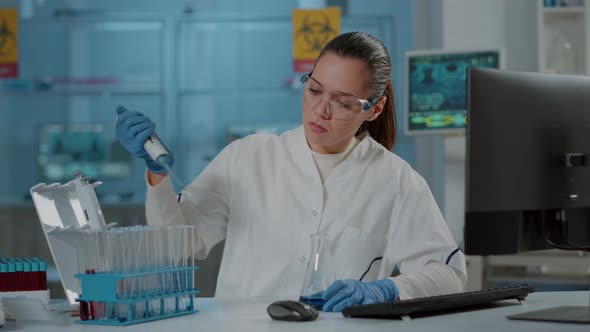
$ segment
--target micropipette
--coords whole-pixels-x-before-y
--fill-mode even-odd
[[[154,161],[161,165],[169,165],[169,153],[168,151],[161,142],[155,133],[148,137],[144,144],[144,148],[148,154],[152,159]],[[127,111],[126,107],[120,106],[117,109],[117,115]]]
[[[169,158],[170,154],[161,142],[155,133],[150,135],[144,144],[144,148],[148,154],[152,159],[154,161],[165,168],[172,181],[179,189],[184,187],[183,183],[172,169],[170,164],[170,160]],[[192,196],[190,192],[187,191],[183,193],[192,203],[196,205],[196,199]],[[117,114],[119,114],[127,111],[126,107],[120,106],[117,109]]]

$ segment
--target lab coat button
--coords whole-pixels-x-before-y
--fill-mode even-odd
[[[313,210],[312,213],[313,216],[316,216],[318,214],[316,210]]]
[[[302,262],[304,262],[306,258],[304,256],[300,256],[302,257],[299,257],[299,261]]]

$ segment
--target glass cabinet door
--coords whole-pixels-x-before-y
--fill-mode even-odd
[[[292,46],[293,35],[291,17],[257,16],[197,15],[188,19],[181,20],[177,28],[177,47],[178,59],[177,70],[178,104],[176,127],[178,131],[174,147],[180,154],[179,166],[185,179],[193,179],[216,153],[234,138],[260,130],[278,133],[298,126],[301,121],[301,93],[297,75],[293,73]],[[389,39],[391,26],[389,18],[366,18],[344,17],[342,24],[342,31],[362,30],[370,33],[383,40]]]
[[[117,199],[123,197],[141,200],[143,193],[134,191],[128,188],[143,189],[143,165],[129,157],[116,142],[114,127],[116,105],[124,105],[131,109],[142,111],[160,125],[165,125],[163,83],[163,19],[121,16],[99,16],[64,18],[37,18],[20,21],[20,71],[18,79],[0,81],[0,96],[5,119],[2,123],[1,139],[15,143],[0,145],[0,152],[12,157],[10,161],[0,166],[0,175],[9,184],[0,188],[0,201],[12,201],[26,199],[29,187],[39,182],[65,182],[72,178],[72,169],[80,169],[82,173],[105,183],[96,190],[99,194]]]

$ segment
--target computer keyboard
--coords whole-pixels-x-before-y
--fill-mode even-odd
[[[502,300],[516,299],[522,301],[526,298],[528,294],[534,292],[534,286],[528,285],[522,285],[460,293],[398,301],[372,304],[350,306],[343,309],[342,313],[345,317],[358,318],[400,318],[404,319],[414,316],[420,316],[432,314],[440,314],[446,311],[454,311],[460,309],[468,309],[471,307],[479,306]]]

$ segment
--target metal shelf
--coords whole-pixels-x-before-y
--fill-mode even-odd
[[[5,96],[19,96],[36,95],[34,96],[43,95],[56,95],[60,96],[65,95],[95,95],[99,96],[110,95],[162,95],[163,91],[159,89],[89,89],[78,88],[74,89],[43,90],[2,91],[0,91],[0,95]]]
[[[583,14],[585,10],[585,6],[571,6],[569,7],[544,7],[543,10],[544,13],[553,15],[554,14]]]

